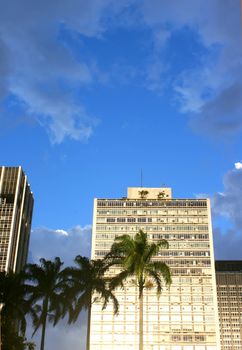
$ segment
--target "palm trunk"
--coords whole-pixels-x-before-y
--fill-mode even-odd
[[[90,348],[90,332],[91,316],[91,300],[90,298],[88,309],[88,313],[87,328],[86,343],[86,350],[89,350]]]
[[[139,350],[143,350],[143,289],[140,288],[139,295]]]
[[[42,328],[41,341],[40,350],[44,350],[45,335],[46,329],[46,325],[48,310],[48,299],[46,299],[48,298],[44,299],[43,304],[43,319]]]

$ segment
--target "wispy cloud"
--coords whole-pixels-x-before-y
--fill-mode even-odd
[[[41,126],[46,127],[53,143],[61,143],[66,137],[76,140],[85,141],[91,136],[97,120],[87,112],[81,101],[74,96],[84,87],[100,80],[101,72],[90,62],[76,57],[62,40],[61,33],[62,28],[78,33],[76,46],[81,44],[78,40],[78,35],[89,37],[100,37],[105,29],[105,18],[120,11],[127,1],[120,1],[118,5],[112,0],[101,1],[97,0],[87,1],[71,0],[67,2],[54,0],[50,2],[44,0],[38,3],[27,0],[22,1],[13,0],[1,5],[0,18],[0,74],[1,78],[0,87],[0,98],[15,98],[21,107],[21,113],[31,115]]]
[[[223,216],[228,217],[232,222],[236,229],[242,233],[242,218],[241,214],[242,210],[242,200],[241,202],[242,194],[242,167],[238,166],[238,163],[234,163],[237,164],[234,169],[229,171],[225,174],[223,182],[224,182],[224,190],[213,195],[213,209],[214,213]]]
[[[194,1],[184,0],[171,2],[167,0],[144,0],[143,16],[145,22],[155,34],[159,29],[168,33],[161,42],[164,51],[173,33],[188,28],[197,35],[197,39],[204,50],[199,58],[200,62],[192,68],[183,69],[172,82],[173,88],[180,106],[181,112],[189,114],[192,118],[192,126],[197,130],[215,135],[233,134],[242,130],[242,115],[240,104],[242,93],[242,58],[240,16],[240,0],[234,1],[216,0],[207,2],[202,0]],[[157,75],[154,87],[159,91],[160,87],[164,84],[164,79],[168,83],[166,72]],[[156,46],[160,47],[160,40],[159,36],[154,35],[154,39],[157,43],[153,52],[157,52]],[[148,74],[147,79],[147,86],[150,86],[150,78]],[[156,69],[157,63],[157,58],[154,62],[154,69]],[[164,57],[161,53],[160,62],[164,61]],[[187,63],[192,58],[187,57]],[[152,66],[148,69],[152,72]]]
[[[83,89],[97,83],[105,84],[111,80],[129,83],[144,84],[148,89],[160,94],[165,87],[172,88],[181,111],[191,116],[193,128],[206,133],[221,135],[238,133],[242,128],[242,117],[240,107],[242,92],[242,57],[239,0],[192,1],[188,0],[144,0],[140,2],[133,0],[90,0],[50,1],[44,0],[38,3],[27,0],[19,1],[11,0],[0,10],[0,99],[14,98],[19,104],[21,115],[27,114],[47,130],[53,143],[60,143],[66,138],[83,141],[88,140],[94,131],[98,117],[91,115],[81,98]],[[150,41],[144,54],[142,67],[135,67],[127,61],[120,66],[119,61],[110,63],[105,72],[100,68],[96,56],[92,62],[81,54],[83,42],[82,37],[103,39],[107,31],[120,25],[130,30],[148,28]],[[187,27],[191,32],[196,33],[198,44],[204,49],[197,65],[188,65],[175,72],[175,77],[171,73],[174,67],[166,55],[166,49],[173,35]],[[63,30],[73,34],[78,55],[63,40]],[[187,57],[188,64],[191,57]]]
[[[241,259],[242,257],[241,247],[242,239],[242,219],[241,215],[242,209],[242,166],[241,162],[235,162],[235,168],[227,172],[224,177],[224,187],[222,192],[215,193],[212,197],[212,207],[214,215],[225,218],[227,220],[229,220],[231,228],[224,230],[220,227],[214,227],[214,236],[216,257],[219,259]]]

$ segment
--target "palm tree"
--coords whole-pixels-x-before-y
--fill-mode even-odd
[[[47,321],[52,322],[54,326],[64,316],[67,311],[67,305],[66,307],[67,300],[64,293],[67,284],[65,275],[65,271],[61,269],[63,264],[58,256],[52,261],[43,259],[45,258],[40,259],[40,265],[34,264],[28,264],[25,270],[27,275],[27,279],[31,282],[29,286],[30,294],[30,302],[34,305],[36,313],[33,318],[34,331],[33,336],[40,326],[42,328],[41,341],[40,350],[44,350],[46,326]],[[41,305],[37,303],[40,301]]]
[[[117,265],[122,269],[112,280],[110,284],[111,288],[115,288],[119,286],[123,286],[123,282],[130,277],[134,278],[136,286],[138,287],[139,295],[138,293],[139,301],[139,350],[143,350],[143,295],[144,289],[149,289],[155,287],[158,295],[161,293],[163,280],[167,286],[171,284],[171,275],[169,267],[164,262],[154,259],[158,254],[161,248],[168,248],[168,242],[165,240],[161,240],[156,243],[152,243],[148,242],[147,234],[140,230],[133,239],[130,235],[124,235],[116,237],[109,253],[106,258],[110,260],[110,265]]]
[[[30,306],[26,298],[27,296],[27,290],[25,284],[24,285],[25,277],[22,272],[18,274],[11,271],[7,272],[3,271],[4,272],[0,272],[0,297],[1,313],[0,317],[1,337],[0,341],[2,344],[2,349],[16,348],[23,348],[23,342],[22,340],[25,332],[26,326],[26,321],[25,317],[28,311]],[[18,334],[18,328],[19,328],[21,335]]]
[[[118,304],[117,300],[110,289],[109,286],[110,279],[105,275],[109,268],[108,262],[104,259],[91,260],[86,257],[78,255],[74,261],[77,267],[66,269],[67,274],[69,277],[68,282],[72,285],[69,289],[70,297],[75,299],[74,306],[70,313],[69,323],[72,323],[76,321],[81,311],[85,308],[88,312],[87,336],[86,343],[86,350],[89,350],[90,344],[90,327],[91,305],[97,301],[102,301],[103,305],[102,306],[103,310],[107,305],[108,301],[112,300],[114,307],[114,313],[118,313]]]

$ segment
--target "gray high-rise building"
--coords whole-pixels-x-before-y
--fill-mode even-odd
[[[23,267],[27,260],[30,233],[33,207],[33,197],[26,176],[21,167],[0,167],[0,271],[7,271],[11,270],[18,273]]]

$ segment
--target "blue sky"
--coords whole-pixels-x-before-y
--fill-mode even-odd
[[[30,250],[30,258],[35,261],[42,256],[49,258],[60,254],[68,264],[77,253],[89,254],[90,245],[93,197],[121,197],[125,195],[127,186],[140,186],[140,172],[142,167],[145,186],[171,186],[175,197],[209,196],[212,200],[216,258],[242,258],[240,250],[242,223],[240,216],[242,209],[242,106],[242,60],[240,10],[240,0],[171,0],[102,0],[34,1],[0,0],[0,165],[22,165],[27,175],[35,198],[35,205]],[[73,349],[77,349],[79,340],[73,336]]]

